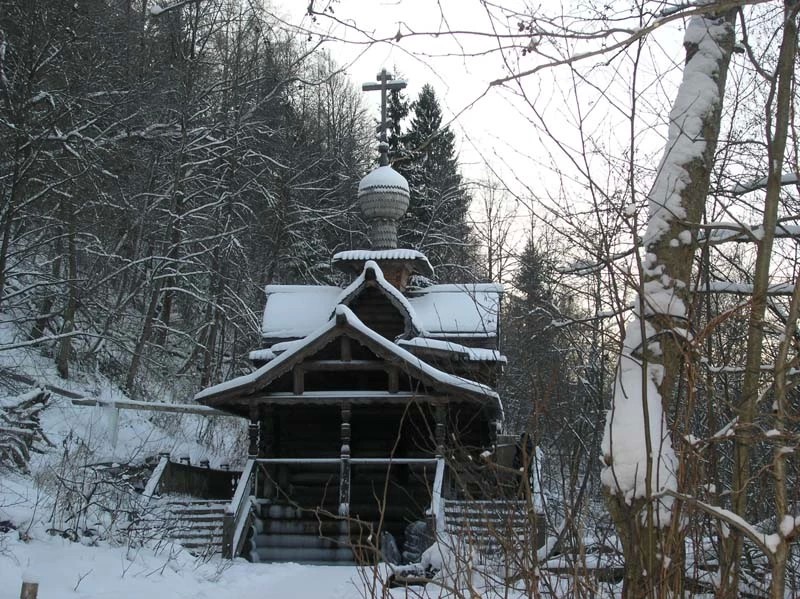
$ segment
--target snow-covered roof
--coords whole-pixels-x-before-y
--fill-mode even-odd
[[[409,249],[394,249],[370,250],[349,250],[340,252],[335,254],[332,259],[332,264],[341,268],[346,265],[352,268],[360,268],[363,263],[369,261],[403,261],[412,263],[413,267],[417,272],[426,276],[432,276],[434,271],[432,266],[425,255],[417,250]]]
[[[503,285],[491,284],[450,284],[446,285],[435,285],[411,292],[408,300],[414,310],[424,336],[463,337],[493,337],[497,335],[501,296],[503,292]]]
[[[476,362],[496,362],[507,363],[507,358],[497,350],[481,348],[475,348],[466,346],[452,342],[421,337],[416,337],[411,339],[397,341],[398,345],[412,349],[412,353],[415,348],[434,350],[459,354],[463,359]]]
[[[250,351],[248,356],[250,361],[260,361],[265,362],[273,359],[277,356],[271,349],[261,349]]]
[[[265,337],[276,338],[303,338],[329,320],[337,299],[343,290],[339,287],[330,286],[271,285],[265,287],[267,297],[262,322],[262,332]]]
[[[348,329],[358,334],[375,349],[382,350],[406,363],[409,369],[425,376],[436,384],[442,384],[475,395],[491,398],[502,413],[502,408],[498,394],[489,386],[438,370],[418,357],[377,333],[365,325],[350,309],[343,305],[336,305],[334,312],[334,316],[300,342],[291,344],[285,351],[253,372],[204,389],[195,395],[194,400],[203,403],[210,398],[238,390],[243,394],[252,393],[263,387],[271,380],[270,376],[281,372],[290,367],[294,359],[299,359],[304,351],[317,345],[322,346],[330,340],[330,335],[337,326],[344,330]]]
[[[343,304],[348,305],[370,281],[374,281],[374,285],[380,288],[391,302],[401,311],[405,313],[409,321],[406,326],[411,329],[421,330],[414,311],[407,298],[401,292],[385,279],[382,271],[375,261],[367,261],[362,272],[347,288],[345,288],[335,300],[335,305]]]
[[[358,189],[358,193],[360,194],[367,190],[388,189],[398,189],[403,190],[407,195],[409,191],[408,181],[399,173],[389,166],[379,166],[361,179]]]
[[[378,264],[372,263],[371,268],[375,269],[376,275],[383,283],[382,287],[410,314],[414,326],[422,337],[468,338],[497,336],[500,304],[503,286],[495,284],[458,284],[436,285],[411,291],[405,296],[384,280]],[[264,313],[262,330],[264,337],[276,339],[296,339],[304,337],[327,322],[337,304],[345,300],[363,281],[366,266],[361,275],[345,290],[331,286],[295,286],[271,285],[266,287],[267,299]]]
[[[373,250],[366,250],[360,249],[343,251],[334,254],[333,261],[350,260],[366,261],[369,260],[415,260],[419,259],[427,261],[427,257],[422,253],[412,249],[397,248],[393,249]]]

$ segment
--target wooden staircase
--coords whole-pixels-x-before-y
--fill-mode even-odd
[[[356,563],[351,546],[350,535],[352,524],[349,520],[338,520],[322,514],[288,505],[261,503],[257,505],[249,540],[243,548],[242,555],[254,562],[293,562],[323,565],[348,565]]]
[[[177,498],[165,496],[161,501],[170,537],[192,553],[205,556],[209,556],[221,552],[222,546],[223,520],[227,503],[219,500],[210,500],[187,498]]]
[[[455,536],[481,555],[486,556],[512,554],[526,549],[530,551],[541,547],[544,543],[544,522],[541,514],[537,514],[530,509],[529,503],[523,500],[497,499],[499,500],[443,500],[444,516],[444,524],[443,531]]]

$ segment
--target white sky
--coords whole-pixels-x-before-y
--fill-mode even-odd
[[[412,101],[425,83],[432,83],[448,117],[460,116],[451,124],[459,139],[462,168],[467,171],[474,167],[483,171],[482,161],[476,148],[468,141],[468,137],[485,152],[488,140],[502,139],[509,143],[521,133],[518,120],[510,117],[509,104],[495,93],[490,94],[468,110],[461,112],[485,91],[491,80],[504,74],[499,56],[463,57],[466,40],[445,36],[436,39],[428,36],[417,38],[407,37],[398,43],[362,44],[362,37],[342,26],[321,19],[314,25],[306,15],[307,2],[298,0],[283,0],[282,6],[291,23],[312,28],[330,30],[333,35],[348,39],[354,43],[335,43],[327,46],[336,60],[345,66],[353,81],[359,84],[373,80],[383,66],[408,82],[407,95]],[[406,32],[410,29],[425,31],[453,29],[484,29],[488,26],[485,11],[478,2],[467,0],[442,2],[447,23],[442,22],[437,3],[431,0],[394,0],[388,1],[345,0],[334,6],[336,16],[346,20],[353,19],[360,28],[372,33],[378,38],[394,36],[400,30]],[[366,101],[374,107],[376,117],[379,109],[379,94],[371,93]],[[482,45],[487,48],[495,48],[495,41],[488,39]],[[479,178],[482,172],[464,173],[471,178]],[[319,8],[325,4],[317,2]]]
[[[367,36],[331,19],[320,16],[315,24],[306,16],[307,0],[274,0],[291,24],[346,41],[325,44],[336,61],[344,66],[355,84],[372,81],[383,66],[408,81],[407,96],[413,100],[424,83],[432,83],[458,140],[462,174],[471,181],[487,178],[487,160],[513,192],[525,197],[536,195],[539,201],[557,202],[574,173],[560,179],[553,171],[572,168],[542,129],[543,120],[554,134],[573,149],[579,148],[580,137],[575,134],[576,106],[584,110],[584,132],[596,146],[587,150],[588,160],[609,169],[599,158],[592,159],[592,151],[599,150],[619,154],[629,134],[623,110],[610,108],[606,102],[598,102],[591,85],[581,84],[581,91],[576,93],[569,68],[543,71],[524,80],[524,89],[544,119],[538,121],[531,108],[521,100],[515,84],[486,91],[491,81],[508,74],[494,36],[446,35],[416,37],[407,33],[460,30],[491,32],[491,22],[480,0],[342,0],[333,4],[335,20],[353,24],[375,39],[392,38],[399,30],[403,35],[398,42],[367,43]],[[665,123],[677,79],[673,77],[652,87],[638,108],[643,116],[651,119],[655,128],[646,125],[647,135],[639,141],[640,149],[652,153],[655,168],[666,132]],[[682,59],[680,22],[661,29],[647,59],[654,68],[638,65],[641,80],[666,69],[679,73],[664,55]],[[597,60],[594,73],[602,86],[627,79],[626,66],[604,67],[605,57]],[[527,69],[544,60],[538,56],[513,54],[514,68]],[[366,102],[378,117],[379,93],[369,93]],[[520,228],[527,228],[531,216],[525,209],[520,211]],[[504,7],[516,4],[525,15],[524,0],[504,0]],[[621,107],[628,100],[624,83],[618,93]],[[316,0],[315,7],[321,11],[329,2]],[[511,19],[510,27],[516,27],[518,19]],[[604,90],[614,97],[613,88]]]

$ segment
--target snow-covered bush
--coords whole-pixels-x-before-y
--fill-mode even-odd
[[[42,429],[40,422],[40,414],[47,406],[51,394],[43,389],[37,388],[18,396],[0,399],[0,468],[13,468],[27,473],[32,452],[41,452],[48,446],[52,445]]]

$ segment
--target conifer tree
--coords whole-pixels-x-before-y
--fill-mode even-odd
[[[504,378],[504,396],[508,407],[511,429],[520,431],[531,427],[530,417],[546,411],[548,402],[555,401],[560,387],[559,359],[555,329],[550,325],[559,316],[553,304],[554,298],[552,276],[554,269],[554,257],[539,246],[531,235],[518,258],[518,267],[513,280],[513,288],[517,291],[508,296],[504,317],[503,352],[509,356],[509,365]]]
[[[419,249],[427,255],[441,280],[470,280],[475,269],[475,250],[467,215],[470,199],[459,172],[454,133],[447,127],[442,126],[442,111],[433,87],[426,84],[411,107],[412,117],[407,133],[394,137],[394,168],[408,180],[411,194],[409,210],[400,230],[400,245]],[[395,118],[403,115],[402,97],[395,97],[392,104]]]

